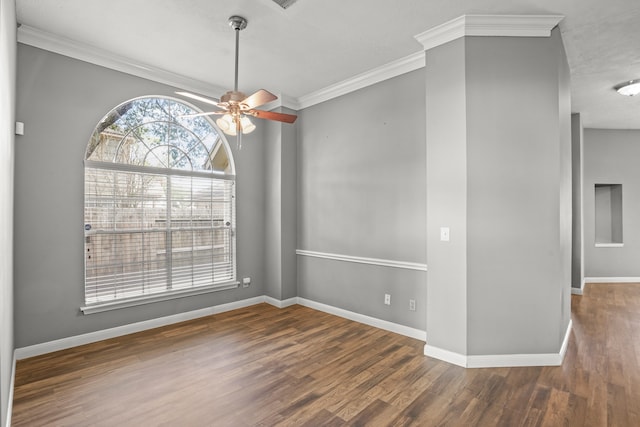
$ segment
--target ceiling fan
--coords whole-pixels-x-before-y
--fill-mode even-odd
[[[215,122],[226,135],[238,135],[238,144],[240,147],[240,139],[242,134],[248,134],[257,128],[250,120],[248,116],[287,123],[293,123],[297,119],[296,115],[254,109],[277,99],[276,95],[262,89],[248,96],[238,90],[239,32],[247,27],[247,20],[240,16],[231,16],[228,23],[235,31],[235,70],[234,89],[225,93],[218,102],[189,92],[176,92],[177,94],[217,106],[221,110],[195,114],[191,116],[202,115],[223,115]]]

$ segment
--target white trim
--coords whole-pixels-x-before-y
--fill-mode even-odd
[[[265,296],[264,298],[264,302],[271,305],[281,309],[284,308],[294,305],[298,303],[297,298],[297,297],[290,298],[285,300],[279,300],[275,298],[269,296]]]
[[[118,55],[103,49],[70,39],[26,25],[21,25],[18,29],[17,38],[18,42],[96,65],[178,88],[217,99],[221,94],[225,93],[227,89],[199,80],[169,71],[129,58]],[[281,93],[279,100],[269,104],[269,110],[282,106],[296,110],[298,107],[298,101]]]
[[[421,330],[364,315],[302,298],[296,297],[281,301],[268,296],[260,296],[192,311],[163,317],[88,333],[15,349],[14,354],[14,359],[20,360],[53,352],[138,332],[198,318],[217,314],[262,303],[267,303],[279,308],[283,308],[297,304],[371,326],[423,341],[426,341],[426,332]]]
[[[507,36],[530,37],[548,37],[551,31],[564,17],[560,15],[465,15],[414,36],[424,46],[423,50],[362,73],[296,99],[280,93],[279,101],[268,105],[269,110],[280,106],[296,110],[300,110],[424,67],[425,63],[424,51],[463,36]],[[90,63],[211,97],[217,97],[227,89],[162,69],[91,46],[87,44],[66,38],[23,24],[18,30],[18,42],[53,52]]]
[[[16,362],[16,355],[14,349],[11,375],[10,379],[8,399],[7,406],[6,423],[6,427],[11,427],[12,414],[13,400],[15,384]]]
[[[624,247],[624,243],[595,243],[595,247],[598,248],[619,248]]]
[[[320,258],[342,261],[356,263],[368,264],[373,265],[422,271],[427,271],[427,264],[400,261],[372,258],[354,256],[330,253],[312,251],[297,249],[296,252],[297,255]]]
[[[300,305],[347,319],[392,332],[422,341],[426,341],[426,333],[425,331],[383,320],[321,303],[310,300],[304,298],[298,297],[296,302]]]
[[[422,44],[425,51],[462,37],[465,36],[465,29],[466,15],[464,15],[439,25],[424,32],[418,34],[413,37]]]
[[[541,354],[517,354],[495,355],[473,355],[467,356],[467,368],[488,368],[511,367],[553,366],[557,366],[561,365],[561,359],[559,353],[545,353]]]
[[[462,367],[467,367],[467,356],[425,344],[424,349],[424,355],[430,357],[452,364]]]
[[[563,361],[566,354],[573,325],[572,319],[570,319],[570,320],[567,327],[561,348],[559,354],[560,359],[558,365],[561,365]]]
[[[21,348],[15,349],[15,357],[19,360],[91,343],[151,329],[198,318],[221,313],[262,303],[266,300],[263,296],[246,299],[192,311],[139,322],[65,338]]]
[[[640,283],[640,277],[584,277],[584,284],[591,283]]]
[[[298,109],[303,109],[357,90],[380,82],[421,68],[425,67],[425,53],[421,51],[391,62],[337,83],[306,95],[302,96],[297,99]]]
[[[423,46],[425,51],[465,36],[495,36],[518,37],[549,37],[552,29],[565,17],[561,15],[463,15],[459,17],[414,36]]]
[[[572,287],[571,290],[571,294],[576,295],[583,295],[583,288],[576,288]]]
[[[217,97],[227,90],[205,82],[187,77],[128,58],[114,54],[103,49],[57,35],[26,25],[21,25],[18,30],[17,37],[18,42],[90,63],[175,87],[205,95]]]
[[[239,288],[240,282],[234,281],[227,284],[221,284],[204,287],[199,287],[173,291],[147,295],[131,298],[112,301],[85,306],[79,309],[86,315],[107,311],[142,305],[180,298],[221,291]]]
[[[459,366],[467,368],[488,368],[511,367],[548,366],[561,366],[565,356],[572,328],[572,320],[570,320],[566,330],[562,344],[558,353],[528,354],[483,355],[464,355],[436,347],[426,344],[424,348],[424,354],[428,356]]]

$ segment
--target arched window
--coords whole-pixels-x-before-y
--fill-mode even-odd
[[[218,289],[237,287],[235,265],[235,168],[227,142],[206,116],[195,116],[199,111],[181,101],[162,97],[144,97],[125,102],[108,113],[98,124],[87,146],[84,171],[85,193],[84,203],[85,313],[125,305]]]

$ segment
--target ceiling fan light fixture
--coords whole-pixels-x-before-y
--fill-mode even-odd
[[[626,96],[634,96],[640,94],[640,79],[634,79],[618,85],[613,88],[620,94]]]
[[[216,123],[220,129],[226,134],[232,136],[237,136],[237,126],[235,122],[234,117],[230,114],[224,114],[222,117],[216,120]],[[256,127],[247,116],[243,116],[239,119],[240,121],[240,129],[243,134],[248,134],[254,131]]]

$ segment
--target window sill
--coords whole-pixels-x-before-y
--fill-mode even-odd
[[[595,247],[600,248],[610,248],[614,247],[618,248],[620,247],[624,247],[624,244],[622,243],[595,243]]]
[[[225,290],[234,289],[238,287],[240,283],[239,281],[234,281],[226,283],[212,286],[194,288],[190,289],[172,291],[164,293],[155,294],[100,303],[93,304],[82,307],[79,309],[86,315],[124,308],[136,306],[169,300]]]

